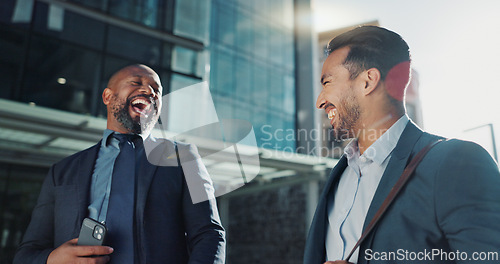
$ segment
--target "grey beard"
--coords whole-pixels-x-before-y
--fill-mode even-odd
[[[130,115],[128,109],[130,105],[130,99],[128,99],[122,103],[116,103],[113,107],[113,114],[117,121],[122,124],[125,129],[131,133],[137,134],[141,134],[150,130],[153,126],[156,121],[157,113],[152,114],[146,118],[138,118],[135,121]],[[152,111],[156,111],[156,107],[155,105],[155,110]],[[142,120],[142,125],[141,123]]]
[[[134,121],[130,115],[128,111],[128,106],[127,108],[128,103],[126,103],[119,105],[115,105],[113,108],[114,115],[117,121],[121,123],[126,130],[131,132],[132,133],[137,134],[141,134],[142,130],[141,126],[140,121]]]

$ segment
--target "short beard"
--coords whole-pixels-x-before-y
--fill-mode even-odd
[[[131,99],[135,98],[130,98],[124,101],[119,102],[117,96],[113,95],[115,103],[112,108],[113,114],[115,118],[128,132],[136,134],[142,134],[142,132],[150,131],[156,122],[158,115],[155,104],[153,107],[156,108],[152,110],[155,112],[151,114],[150,117],[146,118],[136,117],[138,118],[134,119],[130,116],[129,109],[130,104],[131,106]]]
[[[339,120],[338,126],[333,128],[333,135],[335,140],[339,142],[345,140],[356,137],[355,128],[361,114],[360,108],[357,99],[354,95],[350,95],[341,99],[340,103],[337,107],[337,112]]]

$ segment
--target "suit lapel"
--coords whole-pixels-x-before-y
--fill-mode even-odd
[[[89,203],[90,187],[93,172],[99,149],[100,149],[101,141],[86,151],[84,151],[80,159],[79,159],[77,171],[78,175],[77,179],[78,193],[78,206],[79,210],[78,217],[78,223],[82,223],[83,219],[87,216],[87,212]]]
[[[394,185],[400,177],[410,158],[415,144],[423,133],[412,121],[409,121],[398,142],[394,150],[376,191],[364,222],[363,231],[364,231],[373,217],[380,207]],[[376,231],[376,227],[364,244],[368,249],[371,245],[371,239]]]
[[[329,195],[334,195],[334,187],[338,182],[343,172],[347,166],[347,157],[342,156],[336,166],[332,170],[324,189],[320,197],[314,218],[309,232],[309,236],[307,240],[307,244],[305,252],[304,261],[306,263],[324,263],[326,255],[325,243],[326,231],[328,227],[328,215],[327,211],[328,199]]]

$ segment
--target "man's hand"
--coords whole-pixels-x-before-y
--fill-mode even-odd
[[[344,260],[339,260],[335,261],[328,261],[323,264],[353,264],[350,262],[348,262]]]
[[[78,238],[75,238],[66,242],[51,252],[47,260],[47,264],[79,263],[83,263],[102,264],[109,262],[110,258],[108,255],[114,251],[111,247],[103,246],[85,246],[77,245]]]

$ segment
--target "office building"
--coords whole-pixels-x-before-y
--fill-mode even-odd
[[[136,63],[146,63],[158,72],[162,80],[165,94],[199,82],[207,81],[220,119],[243,119],[253,123],[261,162],[259,175],[249,188],[219,198],[220,210],[228,232],[228,263],[254,263],[256,258],[265,263],[277,260],[300,263],[303,242],[315,203],[318,188],[302,183],[324,176],[325,169],[332,166],[332,161],[292,154],[299,148],[308,154],[309,138],[298,139],[295,131],[315,129],[314,94],[311,88],[315,82],[316,41],[311,22],[310,0],[245,1],[241,0],[152,0],[136,1],[102,0],[6,0],[0,2],[0,79],[3,85],[0,91],[0,195],[1,264],[9,263],[28,223],[42,183],[50,165],[64,157],[95,144],[100,139],[105,126],[106,108],[101,102],[101,94],[111,74],[121,67]],[[220,178],[231,176],[223,173]]]

